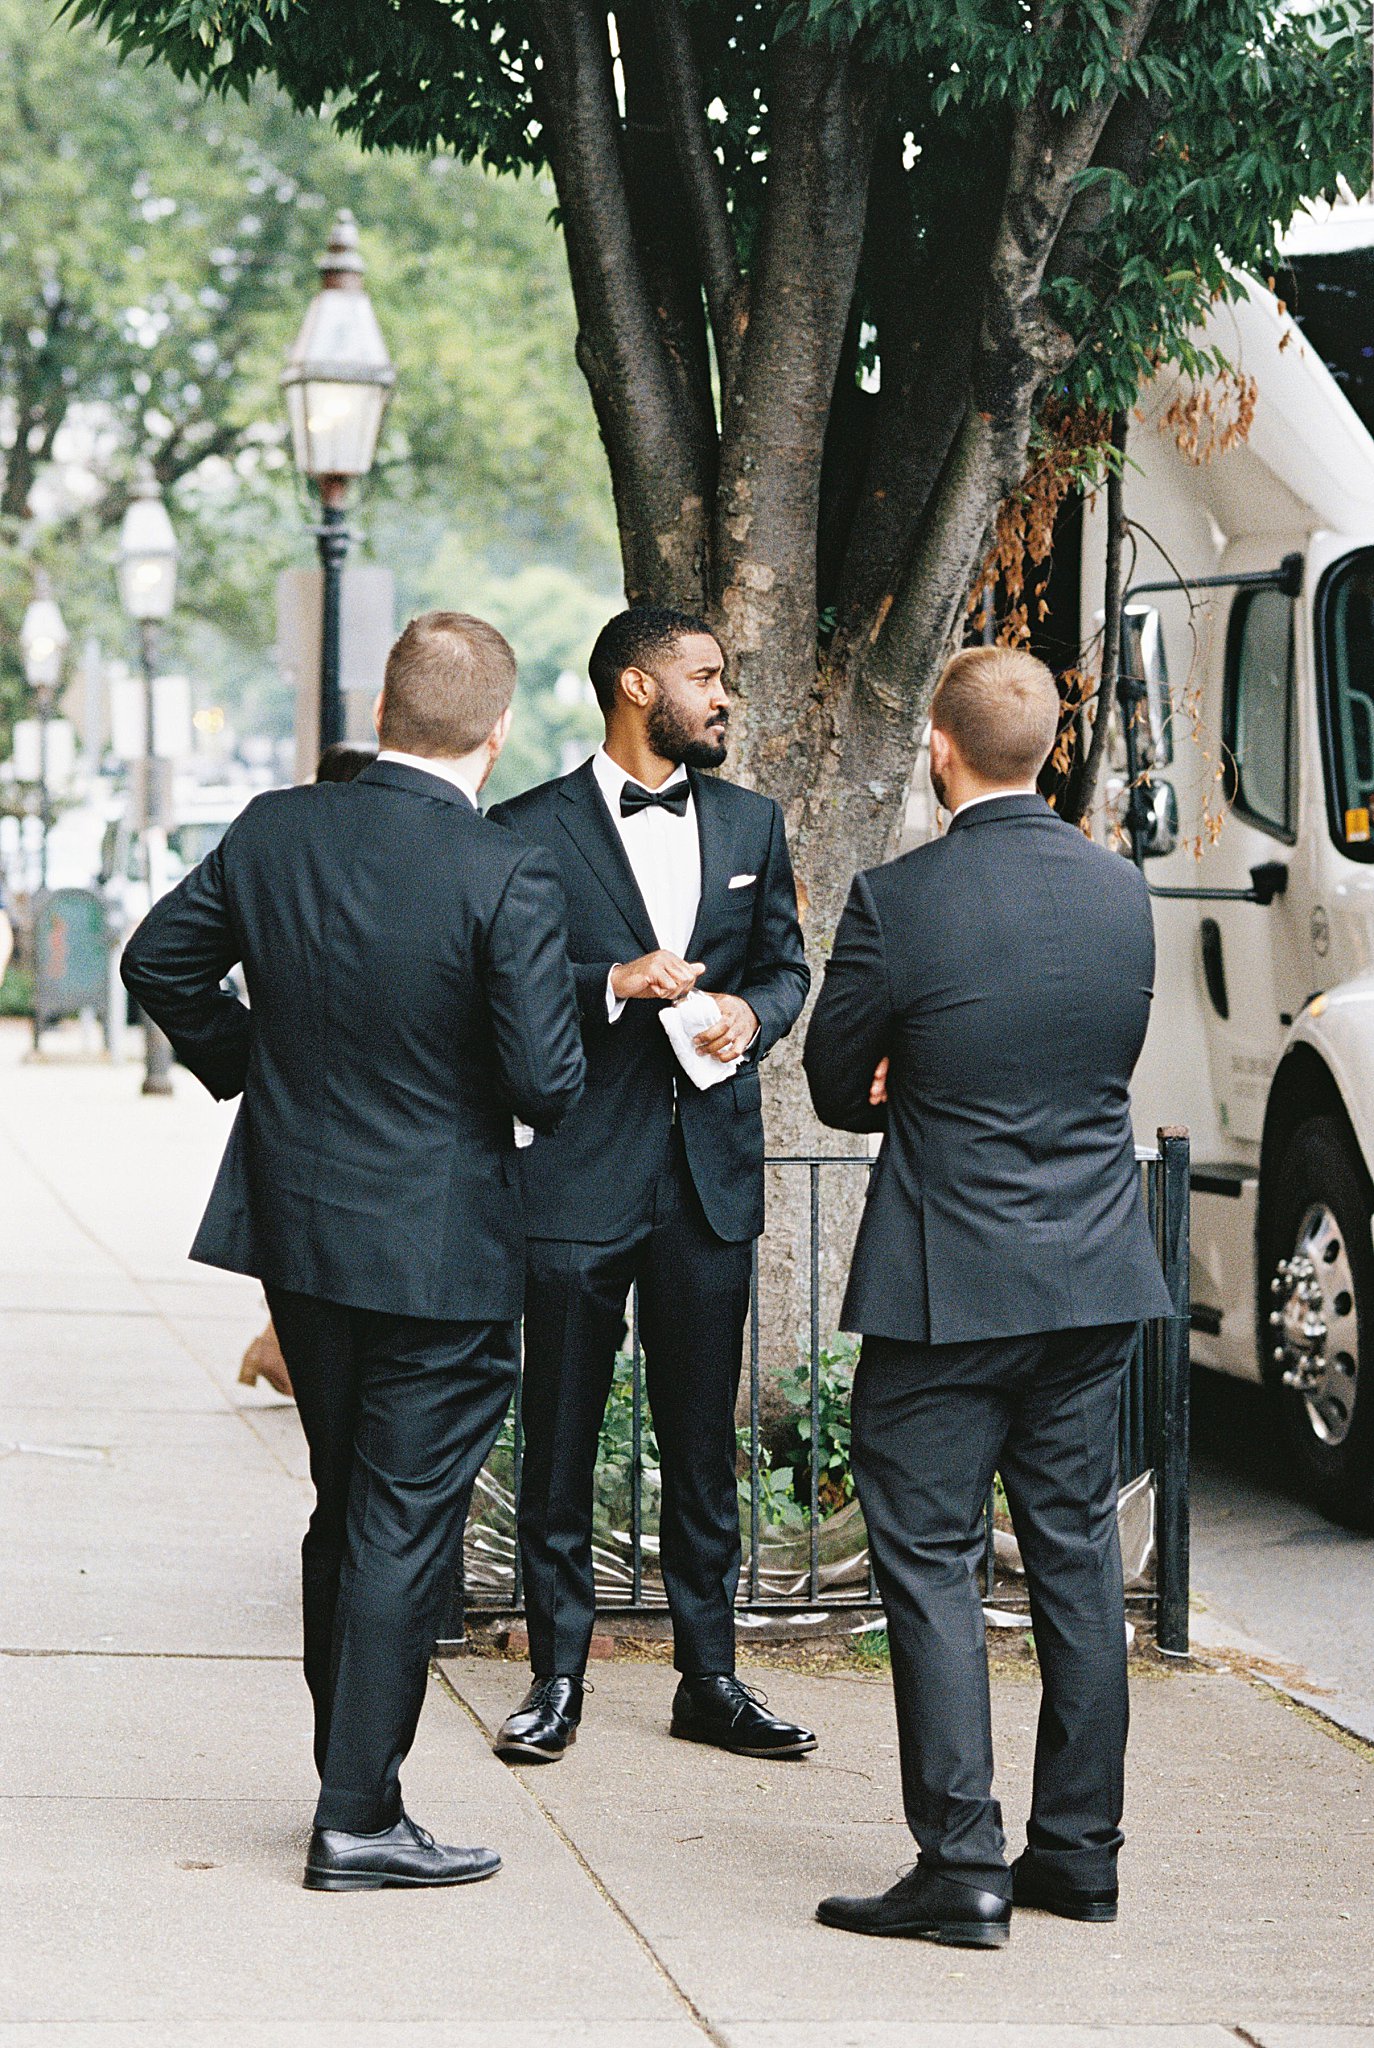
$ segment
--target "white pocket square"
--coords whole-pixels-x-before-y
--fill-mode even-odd
[[[743,888],[753,884],[757,879],[756,874],[740,874],[730,878],[727,887],[731,890]]]

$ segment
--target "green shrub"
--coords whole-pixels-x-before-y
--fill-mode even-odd
[[[819,1357],[818,1386],[818,1497],[821,1514],[836,1512],[851,1500],[854,1490],[850,1459],[853,1377],[859,1354],[859,1340],[837,1333],[822,1347]],[[787,1412],[770,1465],[770,1476],[787,1491],[800,1512],[809,1514],[812,1419],[810,1362],[804,1358],[780,1377],[779,1386]]]

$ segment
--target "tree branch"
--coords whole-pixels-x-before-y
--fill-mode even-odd
[[[969,403],[882,632],[861,670],[863,744],[876,745],[878,729],[894,720],[905,744],[927,699],[966,602],[970,574],[984,550],[997,509],[1024,472],[1037,394],[1071,355],[1071,341],[1050,319],[1041,296],[1047,264],[1119,95],[1115,87],[1067,114],[1057,114],[1046,84],[1017,116],[1012,129],[1007,187],[993,244]],[[1132,0],[1118,55],[1123,64],[1136,56],[1161,0]]]
[[[1117,459],[1109,466],[1106,484],[1106,525],[1104,624],[1099,682],[1090,744],[1069,784],[1062,812],[1068,822],[1078,824],[1092,808],[1105,752],[1120,670],[1123,605],[1122,562],[1126,528],[1124,509],[1123,471],[1128,427],[1128,414],[1119,411],[1112,418],[1111,442]]]
[[[735,653],[734,678],[753,763],[770,763],[770,787],[782,794],[778,771],[783,760],[802,761],[794,743],[801,704],[791,692],[749,702],[756,671],[814,679],[816,654],[816,559],[820,482],[825,436],[861,252],[873,147],[881,109],[879,78],[846,50],[830,51],[793,33],[775,44],[769,81],[770,155],[765,211],[751,282],[752,309],[733,384],[725,400],[716,531],[716,602]]]
[[[990,244],[1006,179],[1005,136],[1000,150],[986,137],[952,198],[936,210],[920,247],[914,229],[909,181],[896,146],[875,164],[867,240],[881,258],[875,269],[887,287],[875,312],[882,376],[870,428],[871,446],[861,491],[856,496],[839,588],[839,631],[834,652],[838,664],[848,662],[850,649],[866,647],[881,627],[967,403],[984,295],[985,266],[977,257]]]
[[[55,345],[66,307],[64,299],[52,308],[35,308],[33,321],[26,319],[23,310],[5,322],[0,334],[0,356],[14,365],[11,404],[15,438],[4,459],[4,479],[0,494],[0,519],[19,524],[28,516],[29,500],[38,473],[65,418],[70,400],[63,384],[60,348]],[[42,338],[36,347],[29,341],[29,326],[42,320]]]
[[[1092,157],[1092,167],[1122,172],[1134,186],[1144,183],[1156,139],[1167,118],[1170,104],[1163,94],[1135,95],[1117,100]],[[1109,194],[1106,184],[1094,183],[1077,189],[1046,266],[1047,277],[1086,279],[1093,266],[1095,238],[1108,212]]]
[[[723,390],[733,383],[746,317],[744,288],[725,193],[723,176],[710,139],[696,57],[683,0],[650,0],[677,160],[697,249]]]
[[[531,11],[542,61],[538,90],[544,133],[560,201],[571,280],[579,321],[578,360],[589,385],[612,475],[628,594],[632,598],[703,603],[708,478],[700,466],[698,437],[684,408],[682,389],[666,358],[634,234],[623,171],[619,119],[613,84],[605,11],[588,0],[532,0]]]
[[[616,16],[625,100],[622,158],[626,195],[646,287],[671,371],[680,380],[683,411],[695,423],[700,463],[714,475],[717,439],[699,255],[691,228],[688,195],[677,164],[668,86],[646,0],[623,0]]]

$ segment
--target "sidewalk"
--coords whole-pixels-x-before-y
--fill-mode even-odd
[[[184,1253],[229,1117],[180,1072],[173,1102],[140,1099],[135,1068],[22,1064],[23,1031],[0,1029],[0,1445],[5,1568],[0,1588],[0,2040],[0,2048],[316,2048],[863,2048],[1221,2048],[1374,2048],[1374,1760],[1266,1692],[1223,1673],[1167,1674],[1136,1685],[1122,1920],[1103,1929],[1020,1915],[1010,1948],[992,1955],[847,1938],[811,1922],[821,1892],[884,1885],[912,1853],[900,1816],[887,1681],[765,1673],[766,1688],[823,1735],[816,1759],[774,1770],[666,1739],[670,1672],[634,1663],[599,1667],[582,1740],[559,1768],[513,1774],[491,1756],[484,1737],[522,1688],[516,1666],[453,1658],[437,1674],[405,1784],[414,1812],[443,1836],[499,1846],[507,1866],[494,1883],[456,1893],[319,1896],[301,1890],[298,1871],[313,1798],[306,1701],[296,1661],[296,1548],[308,1506],[295,1410],[233,1385],[241,1351],[262,1320],[257,1288],[186,1265]],[[1024,1680],[997,1685],[1000,1788],[1012,1833],[1024,1815],[1037,1693]]]

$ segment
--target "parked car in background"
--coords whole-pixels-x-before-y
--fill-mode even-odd
[[[255,783],[209,785],[179,784],[175,793],[174,822],[167,830],[167,881],[172,887],[217,844],[230,824],[260,790]],[[106,821],[99,857],[97,879],[110,901],[118,926],[125,931],[132,930],[146,913],[149,903],[144,846],[123,799]]]

